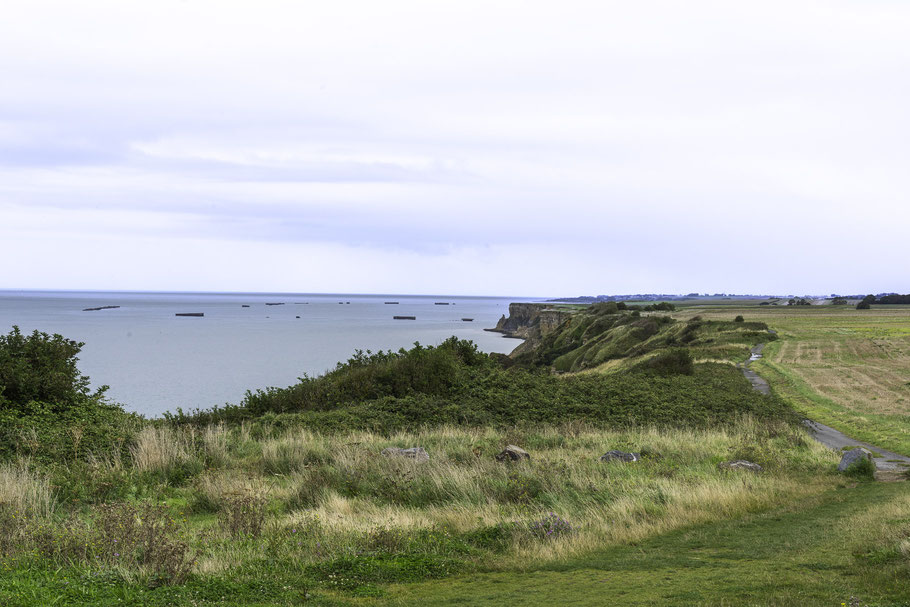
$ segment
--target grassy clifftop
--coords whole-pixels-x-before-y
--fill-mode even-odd
[[[644,312],[610,303],[593,305],[588,308],[563,312],[562,323],[545,331],[528,331],[534,347],[518,349],[512,356],[514,362],[527,367],[550,367],[559,372],[576,372],[595,369],[606,371],[627,370],[672,348],[685,348],[695,361],[740,362],[747,357],[751,346],[776,339],[764,322],[704,320],[696,316],[684,321],[676,320],[660,312]]]

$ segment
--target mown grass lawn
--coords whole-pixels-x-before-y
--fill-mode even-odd
[[[910,529],[910,492],[904,483],[864,483],[839,488],[802,502],[733,520],[696,526],[664,534],[636,544],[612,548],[578,559],[524,572],[489,573],[392,588],[389,598],[375,604],[402,606],[413,605],[490,605],[507,603],[531,606],[578,605],[863,605],[894,606],[910,604],[910,571],[900,538]]]

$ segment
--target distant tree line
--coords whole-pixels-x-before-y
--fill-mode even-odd
[[[901,295],[899,294],[890,294],[878,298],[874,298],[874,303],[879,304],[910,304],[910,294]]]
[[[857,305],[857,309],[869,309],[872,304],[887,305],[896,305],[901,304],[906,305],[910,305],[910,294],[888,294],[877,298],[873,295],[870,294],[863,298],[861,302]]]
[[[646,312],[659,311],[671,312],[676,310],[676,306],[668,302],[662,302],[654,304],[640,305],[628,304],[624,302],[600,302],[590,306],[590,310],[597,314],[615,314],[621,311]]]

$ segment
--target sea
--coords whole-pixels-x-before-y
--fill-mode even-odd
[[[473,341],[482,351],[508,353],[521,342],[482,329],[494,327],[511,302],[535,301],[529,298],[346,294],[98,292],[49,291],[0,291],[0,332],[7,334],[15,324],[24,332],[38,330],[84,343],[77,367],[90,378],[93,386],[109,385],[108,398],[128,410],[154,418],[181,408],[185,411],[228,403],[239,404],[247,391],[295,384],[302,375],[318,376],[352,356],[356,350],[373,351],[408,348],[414,344],[435,345],[452,336]],[[392,316],[412,316],[416,319],[395,320]],[[181,316],[177,314],[199,314],[203,316]]]

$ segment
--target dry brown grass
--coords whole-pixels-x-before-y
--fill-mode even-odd
[[[345,478],[362,477],[396,479],[436,495],[447,495],[443,503],[413,505],[370,495],[347,496],[332,487],[319,494],[316,503],[283,516],[282,526],[303,526],[315,517],[326,538],[348,538],[380,527],[410,530],[444,527],[460,533],[511,520],[531,520],[553,510],[571,522],[579,532],[550,542],[517,541],[501,564],[512,568],[527,560],[538,563],[642,538],[695,523],[720,519],[774,505],[782,500],[815,493],[832,481],[824,476],[811,481],[782,469],[790,464],[770,462],[778,471],[760,475],[721,473],[714,463],[719,454],[731,456],[746,444],[768,443],[768,429],[746,419],[738,421],[737,430],[666,430],[650,428],[625,431],[556,428],[541,430],[533,436],[511,436],[489,429],[448,428],[384,437],[363,432],[334,438],[305,433],[289,434],[273,440],[264,453],[295,453],[301,457],[272,493],[272,498],[286,498],[298,485],[314,482],[314,465],[305,461],[312,449],[332,453],[331,465]],[[490,487],[508,484],[510,474],[536,479],[551,496],[546,503],[502,500]],[[600,463],[596,458],[615,445],[644,445],[663,455],[663,463],[629,465]],[[531,461],[507,466],[492,459],[493,445],[530,441]],[[428,463],[377,457],[383,447],[424,445],[432,455]],[[821,469],[834,466],[834,453],[808,441],[800,454],[801,465]],[[782,441],[799,440],[800,432],[781,426]]]
[[[766,322],[770,327],[779,331],[780,340],[769,344],[765,351],[768,362],[779,365],[807,386],[812,391],[846,409],[862,414],[910,415],[910,308],[878,308],[868,311],[858,311],[851,308],[818,307],[797,309],[765,307],[761,308],[699,309],[698,313],[706,319],[729,320],[741,313],[749,320]],[[686,310],[680,317],[689,317],[694,310]]]
[[[195,431],[191,428],[179,431],[166,427],[147,426],[138,433],[135,444],[130,449],[134,467],[138,470],[143,472],[167,470],[172,465],[182,463],[194,457]]]
[[[52,491],[47,479],[31,471],[27,461],[14,464],[5,464],[0,467],[0,505],[6,505],[24,515],[36,517],[49,517],[55,509],[55,502]]]

